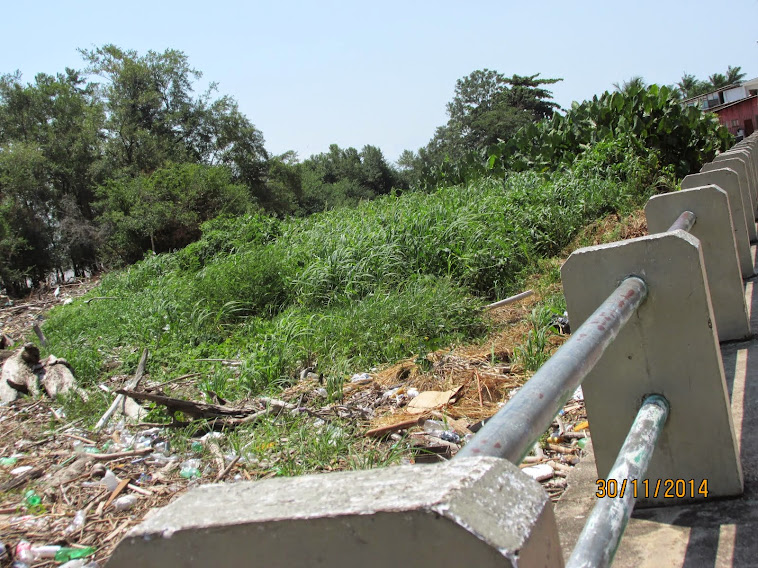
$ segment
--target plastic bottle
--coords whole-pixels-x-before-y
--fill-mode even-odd
[[[44,546],[34,546],[29,549],[35,560],[44,559],[48,559],[55,558],[57,554],[61,549],[62,547],[58,545],[48,545]]]
[[[27,506],[31,507],[35,507],[41,505],[41,499],[34,490],[30,489],[25,492],[24,496],[24,500]]]
[[[65,547],[61,547],[54,556],[54,560],[57,562],[66,562],[71,560],[85,558],[93,554],[97,550],[93,547],[73,548]]]
[[[86,513],[83,509],[76,512],[76,513],[71,523],[65,528],[63,532],[64,536],[72,535],[77,532],[81,530],[84,526],[86,522]]]
[[[182,478],[189,479],[197,478],[201,477],[201,473],[199,469],[202,464],[201,460],[196,458],[185,460],[180,466],[180,475]]]
[[[12,457],[4,457],[0,458],[0,466],[11,466],[16,464],[17,462],[17,458],[10,456]]]

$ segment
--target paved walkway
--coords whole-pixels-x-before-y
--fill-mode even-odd
[[[745,491],[740,498],[718,500],[695,505],[635,510],[620,545],[613,564],[614,568],[629,567],[676,567],[693,568],[758,566],[758,336],[749,341],[722,344],[722,353],[726,379],[730,396],[735,430],[739,445],[744,477]],[[555,507],[564,554],[567,559],[595,502],[596,467],[592,451],[569,476],[569,488]],[[745,292],[752,332],[758,333],[758,276],[746,281]],[[753,247],[754,259],[757,250]]]

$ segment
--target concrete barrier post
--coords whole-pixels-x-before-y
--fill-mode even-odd
[[[651,394],[661,394],[669,401],[671,410],[646,476],[649,483],[637,485],[640,505],[669,505],[706,498],[703,493],[687,492],[684,498],[673,498],[662,489],[678,480],[693,480],[694,487],[707,488],[707,498],[736,495],[742,493],[743,479],[709,290],[707,284],[700,241],[685,231],[674,231],[579,250],[573,253],[562,268],[562,277],[569,315],[573,325],[581,325],[621,282],[632,274],[644,279],[650,289],[647,298],[585,380],[583,387],[587,413],[591,428],[599,478],[606,478],[644,398]]]
[[[683,211],[692,211],[698,219],[689,232],[700,240],[707,279],[719,341],[747,339],[751,334],[740,268],[737,254],[728,196],[725,191],[713,185],[653,196],[646,205],[645,212],[649,233],[664,233]]]
[[[754,233],[756,229],[756,225],[752,218],[752,214],[749,210],[749,200],[746,208],[737,173],[730,169],[724,168],[703,173],[687,175],[682,181],[681,186],[682,190],[712,185],[719,187],[727,193],[734,231],[734,239],[742,277],[747,278],[752,277],[755,273],[750,245],[750,237],[748,233],[748,226],[752,226]]]
[[[748,176],[748,171],[746,163],[742,158],[736,157],[727,157],[718,158],[718,156],[716,161],[706,164],[701,168],[701,172],[705,172],[718,169],[727,168],[733,169],[739,176],[741,188],[747,188],[746,192],[750,200],[750,205],[754,220],[757,218],[756,213],[756,197],[755,188],[752,184]]]
[[[175,565],[190,568],[256,566],[289,568],[326,566],[374,568],[399,566],[558,567],[564,566],[552,505],[541,486],[505,459],[478,457],[425,466],[404,466],[199,487],[156,512],[127,534],[108,563],[108,568],[162,568]]]
[[[758,204],[758,172],[756,169],[754,161],[750,151],[748,148],[733,148],[725,152],[714,158],[714,162],[718,162],[727,159],[737,158],[741,159],[745,162],[747,170],[749,183],[750,183]]]

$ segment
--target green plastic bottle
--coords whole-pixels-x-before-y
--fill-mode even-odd
[[[76,559],[85,558],[95,553],[96,548],[92,547],[76,548],[62,547],[55,555],[54,560],[58,562],[67,562]]]

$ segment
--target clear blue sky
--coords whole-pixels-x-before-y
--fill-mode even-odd
[[[758,33],[754,24],[758,18],[758,0],[666,2],[658,1],[619,2],[587,0],[583,2],[431,1],[382,1],[262,2],[133,0],[126,2],[40,0],[36,2],[6,2],[2,9],[4,22],[0,36],[0,74],[20,70],[27,82],[38,72],[52,73],[84,66],[77,50],[111,43],[140,53],[175,48],[187,54],[192,66],[204,73],[203,81],[217,81],[220,93],[235,97],[243,111],[264,134],[267,150],[277,154],[293,148],[301,158],[327,150],[330,143],[359,148],[366,144],[378,145],[392,161],[405,149],[416,149],[428,142],[436,127],[446,122],[445,105],[452,97],[456,80],[477,69],[490,68],[508,75],[541,73],[545,77],[562,77],[564,81],[553,86],[555,100],[565,107],[611,88],[612,84],[640,74],[649,83],[675,83],[685,71],[703,79],[715,72],[725,72],[728,65],[741,66],[750,79],[758,75]]]

